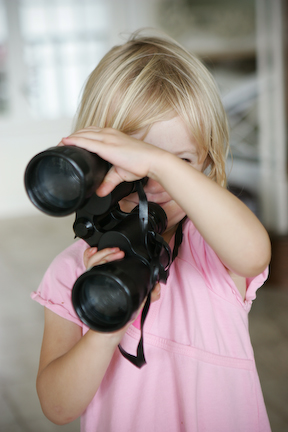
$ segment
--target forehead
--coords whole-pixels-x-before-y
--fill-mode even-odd
[[[164,150],[174,153],[189,152],[194,153],[198,153],[198,146],[196,141],[192,133],[188,128],[184,122],[178,115],[170,119],[154,123],[145,137],[144,141],[148,143],[156,146]],[[140,131],[133,135],[137,138],[141,138],[144,133]]]

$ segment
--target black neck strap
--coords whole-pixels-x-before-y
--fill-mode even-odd
[[[119,349],[122,355],[133,364],[140,369],[146,362],[144,353],[143,340],[143,333],[144,323],[148,313],[151,301],[151,290],[148,294],[145,304],[142,311],[141,320],[141,336],[138,344],[137,351],[137,355],[135,356],[126,352],[119,343]],[[141,228],[141,232],[143,236],[143,242],[147,247],[148,225],[148,203],[146,195],[144,191],[142,183],[137,182],[137,190],[139,198],[139,217]]]
[[[122,348],[120,344],[118,346],[121,353],[124,357],[134,365],[139,368],[140,368],[146,364],[146,361],[144,353],[144,324],[150,307],[151,299],[151,290],[148,294],[145,304],[142,311],[141,318],[141,328],[140,326],[141,334],[140,339],[137,347],[137,351],[136,356],[128,353]],[[142,183],[138,182],[137,186],[137,190],[139,198],[139,217],[144,244],[147,246],[147,242],[148,234],[148,203],[146,195],[144,191]],[[175,243],[173,251],[172,260],[173,261],[177,255],[179,246],[180,246],[183,237],[182,232],[182,223],[185,218],[179,223],[175,236]],[[153,271],[151,271],[151,285],[154,289]],[[150,257],[152,261],[153,263],[153,257]],[[147,251],[149,252],[149,248],[147,247]]]
[[[134,365],[139,368],[146,364],[146,361],[144,353],[144,323],[148,313],[150,305],[151,299],[151,291],[150,291],[147,297],[144,307],[142,311],[141,320],[141,335],[137,348],[137,355],[135,356],[126,352],[121,346],[119,343],[119,349],[122,355]]]

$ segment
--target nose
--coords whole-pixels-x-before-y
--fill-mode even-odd
[[[163,192],[164,190],[162,186],[156,181],[153,179],[149,178],[147,183],[144,188],[145,193],[156,194]]]

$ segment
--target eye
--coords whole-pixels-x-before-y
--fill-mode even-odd
[[[192,161],[190,159],[186,158],[181,158],[182,160],[188,163],[191,163]]]

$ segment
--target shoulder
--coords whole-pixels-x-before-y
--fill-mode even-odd
[[[178,258],[183,261],[185,261],[195,266],[198,270],[205,271],[206,267],[205,263],[211,265],[217,265],[221,263],[218,257],[211,247],[210,247],[196,228],[190,219],[186,219],[183,225],[183,238],[182,243],[179,249]]]
[[[63,273],[64,276],[65,270],[69,269],[74,271],[77,277],[85,271],[85,267],[83,261],[83,255],[85,250],[89,247],[87,243],[83,240],[78,240],[55,257],[49,267],[47,271],[55,273]]]
[[[83,253],[88,246],[84,240],[78,240],[58,255],[52,262],[48,268],[37,290],[31,294],[31,298],[59,315],[81,326],[82,325],[76,314],[72,305],[71,296],[71,292],[76,279],[86,270],[83,261]]]
[[[226,300],[229,299],[234,302],[236,298],[238,304],[246,304],[249,309],[252,301],[256,296],[256,290],[264,283],[267,278],[268,273],[268,269],[256,277],[250,278],[242,278],[228,271],[228,270],[219,258],[215,252],[204,239],[188,218],[183,225],[183,241],[179,250],[178,259],[193,267],[200,273],[207,287],[212,291]],[[186,266],[187,272],[190,269]]]

